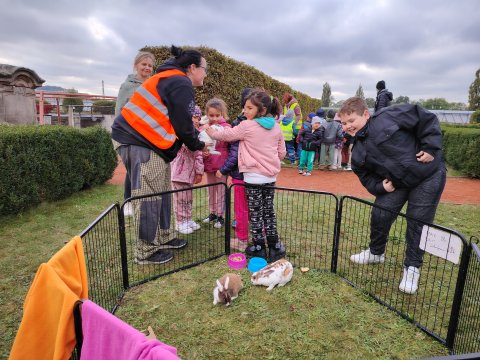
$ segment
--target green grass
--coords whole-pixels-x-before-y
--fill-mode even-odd
[[[211,296],[215,277],[220,277],[223,259],[171,275],[133,289],[127,295],[124,308],[120,307],[118,314],[127,319],[129,313],[143,313],[152,308],[152,314],[139,317],[128,322],[140,329],[146,328],[146,319],[156,321],[151,323],[159,336],[167,342],[176,343],[163,335],[169,332],[171,327],[184,328],[199,324],[197,329],[208,342],[202,341],[198,348],[188,347],[192,357],[179,353],[186,358],[202,358],[202,347],[228,354],[230,347],[235,346],[247,349],[252,346],[259,351],[265,351],[266,357],[274,358],[280,354],[272,352],[276,347],[289,354],[286,344],[290,344],[288,328],[296,329],[291,336],[305,345],[298,348],[288,356],[299,358],[296,354],[319,348],[334,359],[333,349],[339,349],[346,354],[351,354],[351,349],[357,349],[359,357],[378,357],[377,347],[383,349],[387,344],[400,353],[405,346],[402,342],[400,333],[407,329],[418,342],[417,347],[408,353],[429,355],[445,353],[443,348],[389,311],[365,297],[332,274],[312,272],[302,275],[297,273],[290,285],[271,294],[267,294],[264,289],[250,286],[246,280],[246,289],[231,309],[213,306]],[[45,203],[21,215],[0,217],[0,265],[2,272],[0,279],[0,326],[0,358],[7,357],[21,318],[21,310],[24,298],[39,265],[47,260],[71,238],[78,234],[112,203],[122,199],[123,186],[104,185],[74,195],[68,199],[53,203]],[[479,237],[477,223],[480,216],[480,206],[441,204],[438,210],[436,222],[459,231],[468,237],[473,234]],[[278,208],[282,211],[290,211],[318,205],[306,195],[288,203],[280,193],[276,198]],[[320,238],[328,238],[331,233],[331,219],[326,219],[323,212],[312,215],[327,228]],[[355,323],[351,321],[356,309],[365,307],[370,308],[368,318],[356,318]],[[280,227],[280,235],[293,234],[308,224],[298,224],[293,227]],[[145,298],[145,304],[140,303],[136,310],[128,299],[137,295]],[[253,340],[246,340],[250,330],[261,338],[260,344],[251,344]],[[186,314],[194,315],[189,308],[203,311],[193,317],[195,323],[190,324]],[[392,336],[388,341],[382,336],[390,336],[390,329],[402,329],[396,336]],[[273,332],[272,338],[264,336],[259,332],[262,328]],[[158,289],[154,297],[143,293],[149,288]],[[204,209],[198,208],[194,218],[199,219],[204,215]],[[208,329],[221,329],[225,335],[220,337]],[[323,202],[318,209],[330,209],[331,203]],[[212,326],[203,331],[202,319]],[[294,259],[302,259],[309,255],[298,253]],[[235,323],[240,320],[244,326],[235,328]],[[318,326],[315,331],[310,329],[310,322]],[[178,306],[184,306],[184,313],[177,312]],[[288,309],[283,305],[276,309],[276,304],[290,304]],[[182,278],[194,279],[180,284]],[[200,341],[195,332],[193,341]],[[319,259],[328,265],[329,259]],[[223,343],[231,335],[232,341]],[[170,308],[169,302],[178,303]],[[159,286],[167,288],[161,292]],[[162,309],[169,309],[164,315]],[[206,232],[209,237],[214,233]],[[259,319],[258,325],[253,319]],[[280,296],[279,301],[273,296]]]
[[[145,284],[132,289],[126,294],[116,315],[141,331],[151,325],[159,339],[177,347],[179,356],[185,359],[339,359],[407,359],[432,356],[447,355],[447,350],[436,341],[390,311],[367,298],[336,276],[328,272],[309,271],[303,274],[296,268],[291,282],[284,287],[276,288],[271,292],[267,292],[265,287],[251,285],[248,270],[237,271],[242,276],[245,287],[230,307],[212,304],[212,292],[216,279],[225,273],[225,257]]]

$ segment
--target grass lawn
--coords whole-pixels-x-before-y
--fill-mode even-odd
[[[181,356],[200,359],[205,348],[227,357],[229,348],[241,347],[239,354],[254,354],[260,352],[277,359],[280,353],[271,352],[277,348],[292,358],[300,358],[310,350],[317,349],[334,358],[333,349],[339,349],[346,358],[353,348],[358,348],[357,357],[378,357],[388,347],[392,347],[390,354],[409,346],[414,339],[416,345],[408,356],[424,356],[446,353],[441,346],[389,311],[366,298],[332,274],[310,272],[304,275],[296,272],[291,284],[268,295],[264,288],[250,286],[245,272],[244,281],[246,288],[230,309],[212,305],[212,292],[215,279],[223,266],[224,258],[146,284],[131,290],[117,313],[140,330],[151,324],[160,338],[179,347]],[[103,185],[74,195],[68,199],[53,203],[45,203],[21,215],[0,217],[0,265],[2,272],[0,279],[0,329],[0,358],[7,357],[22,315],[22,304],[38,266],[46,261],[72,237],[78,234],[112,203],[122,198],[123,186]],[[468,238],[472,235],[479,237],[478,222],[480,206],[440,204],[435,223],[457,230]],[[182,338],[186,345],[176,343],[182,332],[195,339]],[[146,313],[149,309],[153,312],[143,318],[131,314]],[[270,337],[262,332],[268,330],[280,337]],[[407,330],[409,334],[405,344],[401,338]],[[368,317],[358,316],[359,311],[367,311]],[[187,326],[194,334],[185,332]],[[169,309],[168,313],[163,313],[162,308]],[[178,312],[179,306],[185,306]]]

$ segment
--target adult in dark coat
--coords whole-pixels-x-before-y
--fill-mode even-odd
[[[382,108],[390,106],[393,99],[393,94],[389,91],[386,88],[385,81],[382,80],[376,83],[377,95],[374,110],[375,113]]]
[[[408,202],[407,212],[406,249],[404,261],[404,273],[399,288],[402,292],[412,294],[417,291],[421,265],[423,260],[423,252],[419,246],[423,223],[432,223],[446,180],[446,171],[442,151],[442,135],[438,119],[434,114],[416,105],[405,104],[388,107],[380,110],[371,117],[364,100],[358,97],[347,99],[340,110],[339,114],[344,131],[355,137],[352,152],[352,169],[369,192],[376,197],[375,202],[371,216],[371,228],[369,249],[351,256],[350,260],[358,264],[383,263],[385,258],[385,250],[390,228],[401,209]],[[384,211],[379,207],[387,208],[391,211]]]

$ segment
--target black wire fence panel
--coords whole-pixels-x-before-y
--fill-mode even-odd
[[[225,240],[230,229],[226,221],[229,221],[229,206],[226,205],[229,200],[226,184],[220,183],[198,187],[195,187],[128,199],[122,206],[122,211],[127,203],[132,203],[133,216],[125,216],[125,228],[126,260],[125,265],[128,270],[128,287],[134,286],[167,274],[191,267],[226,254],[229,247]],[[141,241],[139,235],[142,230],[142,235],[163,243],[160,236],[161,228],[169,228],[170,236],[187,240],[187,246],[180,249],[165,249],[173,253],[173,259],[163,264],[154,264],[140,265],[136,263],[136,247]],[[200,225],[200,229],[196,230],[189,234],[183,234],[176,230],[183,221],[177,219],[176,210],[183,216],[191,211],[191,220]],[[215,227],[216,221],[204,222],[212,211],[223,212],[224,221],[221,227]],[[185,202],[191,197],[191,207],[189,211]],[[217,190],[216,197],[212,195],[209,200],[209,191]],[[162,211],[157,210],[162,207]]]
[[[477,352],[480,359],[480,251],[477,244],[471,243],[471,249],[470,260],[468,266],[459,317],[458,326],[455,337],[454,346],[453,350],[455,354],[461,354],[469,352]]]
[[[434,229],[438,229],[448,238],[458,237],[461,245],[457,253],[465,249],[465,240],[456,232],[433,225],[424,224],[400,214],[394,214],[389,210],[379,208],[368,202],[359,199],[348,197],[342,197],[341,208],[340,228],[338,242],[338,256],[337,273],[353,285],[371,296],[376,300],[399,314],[445,344],[447,336],[460,266],[437,256],[425,252],[423,258],[423,264],[420,269],[420,278],[417,292],[413,296],[402,292],[398,289],[403,275],[406,246],[405,241],[407,229],[407,221],[420,226],[420,230],[429,233],[434,233]],[[350,259],[351,255],[359,253],[369,247],[371,228],[371,216],[374,209],[379,217],[387,219],[394,215],[397,217],[388,231],[388,220],[383,225],[384,234],[387,238],[384,263],[363,265],[354,263]],[[425,243],[432,241],[428,236]]]
[[[108,311],[113,312],[124,293],[120,239],[119,210],[119,205],[112,205],[105,211],[80,234],[83,242],[88,279],[89,293],[89,299]]]
[[[431,224],[425,224],[401,214],[394,214],[369,202],[351,197],[342,197],[340,201],[334,194],[285,188],[275,188],[274,203],[279,237],[286,247],[286,257],[294,266],[335,272],[352,285],[413,323],[445,345],[456,354],[480,352],[480,252],[477,244],[467,244],[464,238],[454,231]],[[230,189],[224,183],[218,183],[128,199],[122,206],[112,205],[82,232],[89,284],[89,299],[113,313],[126,290],[135,285],[230,254],[230,240],[236,236],[230,225],[234,218],[233,190],[238,184],[233,185]],[[171,249],[173,259],[163,264],[141,265],[135,261],[140,229],[154,229],[146,236],[161,239],[159,229],[169,227],[164,224],[169,224],[170,237],[179,237],[187,240],[187,246],[181,249]],[[398,290],[403,275],[406,245],[407,223],[418,224],[422,232],[423,246],[432,248],[424,252],[418,291],[410,296]],[[371,218],[373,209],[379,217],[394,218],[382,230],[387,238],[384,263],[361,265],[351,262],[350,256],[368,248],[371,234]],[[185,215],[199,225],[199,229],[183,235],[178,227],[184,219],[177,218]],[[448,256],[433,255],[439,237],[448,244]],[[223,215],[224,221],[204,221],[212,212]],[[124,207],[133,204],[133,216],[124,216]],[[217,191],[215,196],[209,194],[215,187]],[[191,212],[178,206],[190,208]]]
[[[299,190],[283,188],[276,188],[274,201],[274,205],[277,221],[277,229],[280,241],[286,246],[286,258],[296,267],[308,267],[312,269],[331,271],[332,253],[335,235],[335,222],[338,205],[338,200],[333,194],[303,190]]]

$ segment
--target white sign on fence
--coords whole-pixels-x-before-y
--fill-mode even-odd
[[[461,251],[462,251],[462,240],[458,236],[439,229],[434,228],[424,225],[422,231],[419,248],[431,254],[450,261],[455,264],[459,263]]]

